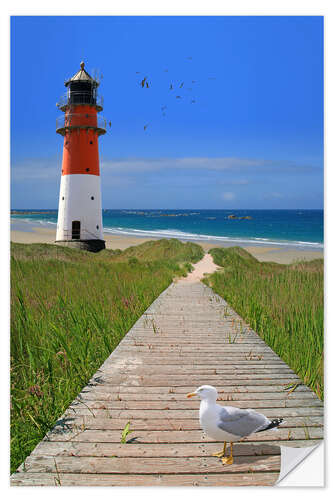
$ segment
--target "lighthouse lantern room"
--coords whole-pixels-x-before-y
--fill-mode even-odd
[[[58,108],[65,113],[57,119],[56,132],[64,137],[62,166],[56,239],[57,244],[66,245],[96,252],[106,247],[103,237],[100,175],[99,164],[98,137],[106,133],[106,120],[97,114],[103,109],[101,99],[97,94],[98,81],[90,76],[85,70],[83,61],[81,62],[80,69],[72,78],[65,82],[67,93],[57,104]]]

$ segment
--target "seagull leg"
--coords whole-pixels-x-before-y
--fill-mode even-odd
[[[232,465],[233,463],[233,444],[234,443],[230,442],[230,455],[231,456],[222,458],[222,461],[223,465]]]
[[[221,452],[213,453],[212,456],[216,456],[216,457],[220,458],[224,457],[226,448],[226,444],[228,443],[224,442],[224,445],[223,450],[219,451]]]

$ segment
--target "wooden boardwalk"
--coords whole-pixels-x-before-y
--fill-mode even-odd
[[[285,388],[301,382],[297,376],[221,298],[200,282],[192,283],[185,280],[170,285],[155,301],[132,328],[51,430],[11,478],[11,485],[154,486],[205,485],[209,486],[272,485],[278,479],[280,468],[280,444],[301,447],[316,444],[323,436],[323,405],[313,392],[301,384],[291,392]],[[223,466],[220,460],[210,454],[221,449],[220,444],[203,435],[198,420],[199,399],[186,400],[186,394],[204,383],[217,387],[223,402],[240,407],[257,409],[269,417],[282,417],[286,420],[277,432],[261,432],[234,446],[234,465]],[[133,432],[127,436],[128,442],[121,445],[121,433],[128,421]]]

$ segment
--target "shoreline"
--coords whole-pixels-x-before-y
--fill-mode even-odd
[[[205,242],[201,240],[192,240],[190,241],[198,244],[207,252],[212,248],[221,247],[240,246],[250,253],[261,262],[274,262],[282,264],[289,264],[297,260],[305,260],[307,261],[324,257],[323,250],[310,250],[302,248],[292,248],[287,246],[282,248],[278,246],[269,246],[260,244],[254,245],[229,243],[217,241]],[[19,229],[11,229],[11,242],[30,244],[28,243],[46,243],[53,244],[55,240],[56,229],[37,227],[32,224],[26,224],[22,222],[14,225]],[[104,233],[104,237],[107,249],[118,249],[123,250],[129,247],[141,244],[147,241],[156,240],[161,238],[133,236],[126,236]],[[178,238],[181,241],[186,242],[186,239]]]

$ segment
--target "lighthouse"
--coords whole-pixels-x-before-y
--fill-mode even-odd
[[[56,132],[64,137],[62,167],[60,188],[56,242],[58,244],[79,248],[90,251],[97,252],[105,248],[103,237],[100,176],[98,142],[98,137],[106,133],[106,120],[98,114],[102,109],[102,99],[97,95],[98,81],[90,76],[85,69],[84,62],[81,62],[79,71],[71,78],[65,82],[66,93],[56,105],[64,114],[57,119]]]

